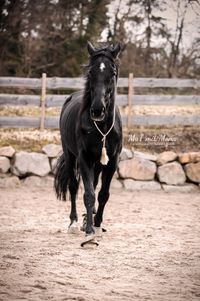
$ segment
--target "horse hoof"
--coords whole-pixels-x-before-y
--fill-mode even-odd
[[[94,227],[95,231],[95,237],[99,240],[101,240],[103,237],[103,231],[101,227]]]
[[[86,249],[93,249],[97,247],[98,247],[99,243],[97,241],[95,237],[95,235],[90,235],[86,236],[84,241],[81,243],[81,247],[82,247]]]
[[[87,220],[87,214],[83,214],[82,217],[83,215],[83,221],[82,225],[80,229],[81,231],[85,232],[86,228]]]
[[[79,232],[79,228],[76,221],[73,222],[73,223],[69,225],[68,229],[68,233],[71,234],[78,234]]]

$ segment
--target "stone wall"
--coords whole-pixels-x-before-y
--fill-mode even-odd
[[[124,148],[120,156],[120,160],[118,169],[112,182],[112,187],[117,188],[123,188],[130,191],[139,190],[160,190],[162,189],[168,192],[178,191],[183,192],[200,192],[200,152],[196,152],[176,154],[176,152],[168,151],[158,154],[151,154],[135,151],[134,153],[129,150]],[[21,184],[30,185],[43,186],[53,184],[53,176],[57,158],[62,152],[61,145],[49,144],[42,148],[41,153],[21,151],[17,152],[10,146],[0,148],[0,187],[14,187]]]

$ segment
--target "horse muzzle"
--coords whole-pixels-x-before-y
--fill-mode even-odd
[[[103,120],[105,116],[105,107],[100,108],[102,109],[97,109],[91,108],[90,111],[90,115],[92,120],[95,121],[103,121]]]

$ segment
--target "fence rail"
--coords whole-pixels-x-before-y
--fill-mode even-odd
[[[200,88],[200,80],[194,79],[165,78],[151,78],[146,77],[139,78],[141,77],[135,78],[133,76],[132,82],[133,86],[137,88],[145,87],[148,88]],[[85,79],[78,77],[69,78],[61,77],[47,77],[46,84],[46,88],[51,90],[58,89],[82,89],[84,86]],[[41,79],[37,78],[12,77],[8,77],[0,77],[0,87],[21,87],[33,89],[41,89]],[[129,79],[125,77],[119,77],[117,86],[120,88],[127,87],[129,86]]]
[[[145,94],[147,95],[136,95],[132,96],[131,100],[134,105],[156,105],[160,106],[165,105],[170,105],[174,106],[181,105],[187,106],[188,105],[200,105],[200,96],[196,95],[151,95]],[[40,106],[40,95],[32,95],[4,94],[0,94],[0,105],[4,105],[21,106],[29,105]],[[46,107],[61,107],[66,99],[69,95],[65,94],[66,95],[54,95],[48,94],[45,101]],[[127,94],[121,94],[116,97],[117,104],[120,106],[127,106]]]
[[[200,88],[200,80],[194,79],[188,79],[166,78],[133,78],[132,82],[134,87],[141,88],[141,87],[154,88]],[[46,89],[83,89],[85,80],[82,77],[70,78],[54,77],[48,78],[47,76],[46,85]],[[36,89],[41,89],[41,79],[35,78],[0,77],[0,87],[22,87]],[[129,78],[119,78],[117,87],[129,87]]]
[[[131,116],[131,124],[138,125],[143,125],[147,126],[154,125],[160,126],[161,125],[175,125],[179,124],[194,125],[200,125],[199,116],[199,115],[186,116],[172,115],[134,115],[136,116]],[[39,128],[40,126],[40,118],[28,117],[1,117],[1,122],[0,120],[1,127],[18,128],[22,128],[26,127],[31,128]],[[44,128],[51,129],[58,129],[59,125],[59,117],[45,117],[44,122]],[[122,121],[124,125],[127,125],[128,119],[128,115],[122,115]]]
[[[150,94],[140,95],[134,94],[135,88],[173,88],[180,89],[187,88],[200,89],[200,80],[194,79],[143,78],[134,78],[131,73],[128,78],[119,78],[118,83],[118,88],[128,88],[128,94],[118,94],[116,100],[117,104],[120,106],[128,106],[128,114],[122,116],[123,124],[128,126],[135,125],[173,125],[177,124],[192,125],[200,125],[200,116],[196,115],[187,116],[165,115],[133,115],[132,107],[135,105],[153,105],[157,106],[176,105],[180,106],[195,105],[200,105],[200,95],[166,95],[158,94],[154,95]],[[75,78],[47,77],[44,73],[41,79],[35,78],[0,77],[0,87],[37,89],[41,91],[40,95],[5,94],[5,93],[0,94],[0,105],[10,105],[14,106],[27,105],[41,106],[41,118],[23,117],[0,117],[0,127],[30,127],[43,129],[44,128],[58,128],[58,117],[45,117],[45,107],[61,107],[68,96],[67,94],[64,95],[46,94],[46,91],[50,90],[83,89],[84,85],[84,78]]]

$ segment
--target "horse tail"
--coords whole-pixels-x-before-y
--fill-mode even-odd
[[[54,186],[57,198],[61,200],[66,201],[66,196],[68,184],[69,176],[68,167],[69,163],[64,154],[64,152],[58,159],[55,171]]]

